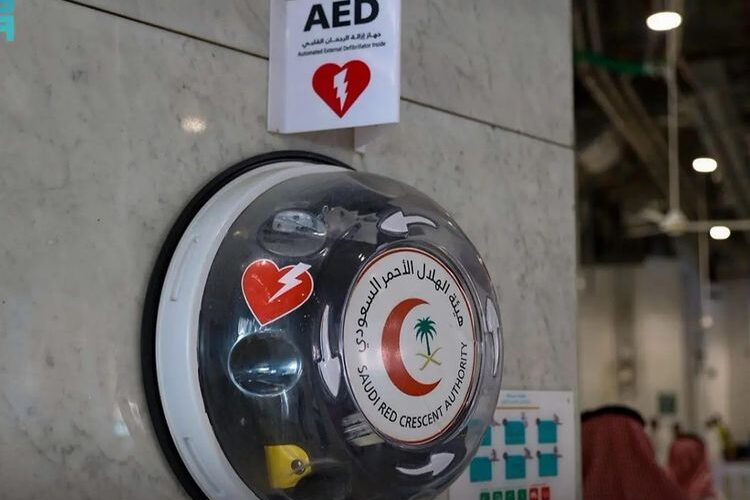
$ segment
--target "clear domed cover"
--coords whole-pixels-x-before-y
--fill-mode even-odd
[[[369,499],[430,498],[447,487],[465,467],[479,444],[494,411],[500,386],[502,346],[495,295],[480,255],[451,217],[432,200],[409,186],[381,176],[344,170],[305,173],[304,169],[255,195],[229,224],[216,243],[212,259],[203,276],[197,318],[197,368],[201,399],[216,441],[234,472],[257,497],[272,499]]]

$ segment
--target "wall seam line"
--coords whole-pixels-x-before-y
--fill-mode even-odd
[[[63,2],[75,5],[98,12],[106,14],[132,22],[175,34],[184,37],[196,40],[211,45],[247,55],[268,61],[268,57],[260,54],[216,41],[212,40],[193,34],[176,29],[157,24],[125,14],[100,7],[88,4],[78,0],[60,0]]]
[[[64,2],[105,14],[191,39],[221,48],[267,61],[270,57],[213,40],[183,31],[154,23],[125,14],[85,3],[79,0],[60,0]],[[568,144],[503,125],[443,108],[401,95],[400,100],[408,103],[426,108],[452,116],[531,139],[568,150],[574,150],[574,144]]]
[[[521,136],[561,148],[570,150],[574,150],[574,144],[568,144],[510,127],[479,118],[467,115],[454,111],[442,108],[438,106],[420,101],[412,98],[404,97],[402,94],[401,99],[402,101],[417,105],[440,112],[462,119]]]

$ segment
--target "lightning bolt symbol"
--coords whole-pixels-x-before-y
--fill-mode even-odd
[[[337,97],[340,103],[340,108],[343,112],[344,105],[346,101],[347,97],[347,90],[348,84],[346,79],[348,70],[345,68],[334,76],[334,87],[337,93]]]
[[[270,299],[269,302],[273,301],[285,293],[293,289],[303,282],[297,278],[306,272],[311,266],[303,263],[298,263],[291,269],[284,274],[277,282],[283,285]]]

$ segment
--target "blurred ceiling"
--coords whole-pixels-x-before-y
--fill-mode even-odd
[[[668,210],[667,88],[664,75],[666,33],[650,31],[644,22],[648,15],[666,8],[680,12],[684,19],[677,31],[679,106],[680,207],[690,219],[723,219],[750,218],[750,0],[680,0],[668,2],[639,0],[575,0],[574,19],[576,74],[575,90],[580,247],[581,264],[637,262],[650,255],[674,255],[695,248],[696,234],[673,237],[641,231],[649,222],[643,213]],[[715,280],[750,276],[750,232],[734,233],[728,241],[710,241],[711,277]],[[720,168],[712,174],[697,174],[691,167],[692,159],[705,155],[717,159]]]

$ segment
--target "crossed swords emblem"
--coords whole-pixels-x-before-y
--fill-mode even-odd
[[[424,364],[420,367],[420,371],[423,371],[431,362],[441,367],[442,363],[435,358],[436,354],[443,348],[439,347],[430,354],[422,353],[417,353],[416,355],[425,359]]]

